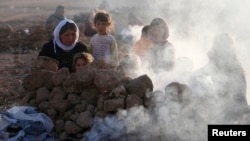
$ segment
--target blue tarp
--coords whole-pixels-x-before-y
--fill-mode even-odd
[[[52,130],[54,126],[53,122],[48,116],[43,113],[39,113],[35,107],[25,106],[17,106],[9,109],[5,112],[0,113],[0,141],[35,141],[39,140],[44,141],[53,141],[55,140],[51,133]]]

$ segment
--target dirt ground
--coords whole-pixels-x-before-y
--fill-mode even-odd
[[[62,4],[60,5],[64,5],[65,9],[65,16],[70,18],[73,15],[82,11],[90,9],[88,4],[85,0],[74,0],[74,2],[69,1],[65,0],[57,0],[53,1],[49,0],[41,0],[43,1],[37,0],[21,0],[23,1],[15,0],[1,0],[0,3],[0,11],[1,19],[0,21],[5,22],[9,22],[18,20],[22,20],[27,22],[31,22],[28,19],[33,16],[35,16],[38,18],[47,18],[49,14],[53,13],[57,5]]]
[[[82,0],[75,0],[73,4],[71,1],[61,0],[52,1],[50,0],[42,0],[44,1],[36,0],[21,0],[23,1],[15,0],[0,0],[0,15],[1,19],[0,22],[9,24],[15,27],[22,25],[29,24],[43,24],[48,16],[50,14],[54,12],[55,7],[59,4],[65,5],[65,16],[71,17],[75,14],[80,13],[84,4]],[[5,110],[13,106],[18,105],[18,102],[24,93],[23,92],[22,81],[25,76],[30,73],[30,68],[32,61],[38,55],[38,50],[33,50],[28,52],[22,53],[8,51],[0,52],[0,111]]]
[[[65,6],[65,16],[68,18],[72,18],[80,13],[85,12],[89,12],[98,7],[102,0],[91,0],[91,2],[87,0],[75,0],[73,1],[63,0],[8,0],[0,0],[0,23],[5,23],[9,24],[15,28],[19,26],[24,27],[28,25],[43,25],[49,15],[54,12],[56,6],[60,4]],[[38,45],[41,45],[35,50],[29,50],[24,53],[20,52],[20,49],[14,47],[14,50],[17,49],[18,51],[1,51],[5,47],[1,41],[6,40],[1,38],[0,42],[0,111],[4,110],[14,105],[17,105],[19,100],[23,94],[23,89],[21,84],[24,77],[29,73],[31,64],[33,59],[37,56],[39,49],[44,41],[37,42]],[[124,2],[126,2],[126,6],[129,7],[140,0],[119,0],[119,4],[116,0],[109,0],[112,8],[112,6],[120,7],[124,6]],[[126,23],[125,17],[119,18],[121,19],[114,19],[122,23]],[[145,16],[147,11],[143,11],[140,15]],[[145,20],[149,20],[151,17],[144,17]],[[120,13],[125,13],[129,10],[125,11],[120,11]],[[141,3],[140,6],[144,6]],[[248,81],[250,80],[248,76]]]
[[[7,24],[13,27],[14,32],[20,31],[24,31],[27,27],[36,26],[43,26],[48,16],[53,13],[58,4],[65,6],[65,16],[69,19],[73,19],[75,16],[85,12],[89,12],[98,7],[102,1],[100,0],[94,0],[90,2],[86,0],[76,0],[72,1],[64,0],[57,0],[53,1],[49,0],[9,0],[0,0],[0,24]],[[24,94],[23,92],[22,81],[25,76],[29,74],[30,68],[32,61],[37,55],[42,45],[47,41],[39,39],[32,43],[37,45],[36,49],[23,50],[27,45],[20,43],[26,39],[22,38],[14,41],[15,45],[11,47],[5,47],[9,45],[5,42],[14,42],[10,40],[8,35],[7,40],[5,36],[1,38],[3,36],[0,36],[0,74],[0,111],[6,110],[12,106],[18,105],[18,102]],[[113,0],[109,0],[111,6],[123,7],[122,1],[118,3]],[[122,23],[127,23],[126,18],[119,16],[117,16],[121,19],[114,19]],[[129,6],[135,2],[132,0],[127,0],[130,2],[125,7],[131,7]],[[9,51],[3,51],[3,48],[9,48]],[[124,12],[126,16],[126,11],[121,11],[120,14]]]
[[[1,72],[0,81],[0,111],[10,108],[11,106],[15,106],[19,104],[17,103],[24,93],[23,92],[22,81],[25,76],[25,75],[29,74],[30,70],[31,61],[36,57],[36,53],[21,54],[1,53],[0,56],[0,74]]]

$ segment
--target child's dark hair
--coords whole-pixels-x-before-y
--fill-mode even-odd
[[[110,14],[105,11],[99,11],[95,13],[94,20],[94,24],[98,21],[107,22],[107,24],[111,24],[112,22],[111,16],[109,15]]]
[[[77,30],[77,26],[73,23],[65,22],[67,23],[63,26],[62,27],[59,33],[60,35],[67,31],[68,30],[78,31]]]
[[[141,32],[142,34],[147,35],[148,35],[148,32],[150,28],[150,25],[146,25],[142,28]]]

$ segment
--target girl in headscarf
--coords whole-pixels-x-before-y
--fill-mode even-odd
[[[78,41],[79,35],[79,30],[75,22],[71,20],[67,19],[63,20],[58,24],[54,30],[54,39],[44,44],[44,45],[38,56],[45,56],[50,57],[58,61],[59,63],[59,69],[65,67],[69,68],[70,72],[74,71],[73,70],[72,67],[73,61],[73,57],[76,53],[81,52],[87,52],[87,50],[86,45]]]
[[[155,71],[153,72],[166,71],[171,70],[174,66],[175,54],[175,50],[172,44],[168,41],[169,33],[169,29],[167,23],[161,18],[156,18],[151,21],[150,26],[149,32],[149,36],[152,41],[154,45],[151,47],[149,49],[145,59],[149,63],[149,67],[150,67]]]

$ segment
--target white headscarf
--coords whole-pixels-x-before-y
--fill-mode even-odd
[[[78,27],[74,21],[67,19],[63,19],[65,20],[60,21],[58,25],[55,27],[54,32],[54,51],[56,54],[56,43],[62,50],[66,51],[69,51],[73,49],[75,46],[78,40],[79,36],[79,31]],[[59,33],[61,29],[67,22],[70,23],[72,23],[76,25],[76,37],[75,41],[71,46],[67,46],[62,43],[60,39],[60,35]]]

